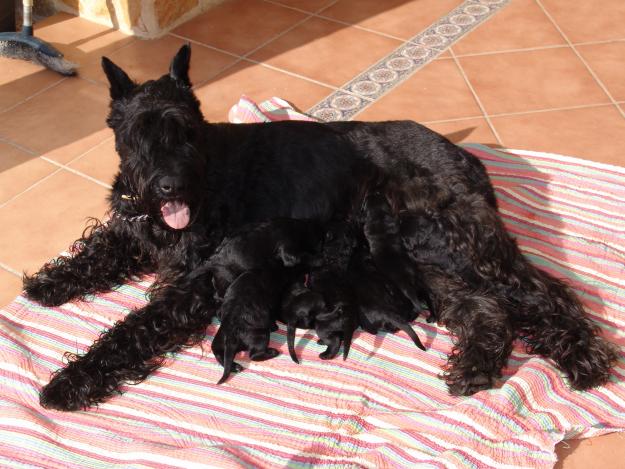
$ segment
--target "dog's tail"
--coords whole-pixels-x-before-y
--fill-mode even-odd
[[[393,315],[393,316],[388,317],[387,321],[392,325],[406,333],[412,340],[417,347],[425,352],[427,350],[412,327],[404,320]]]
[[[294,343],[295,337],[296,325],[292,322],[287,323],[287,343],[290,356],[294,362],[299,364],[299,361],[295,351]]]
[[[221,384],[227,380],[232,371],[235,353],[236,351],[228,337],[224,337],[224,352],[223,361],[224,371],[222,376],[216,384]]]

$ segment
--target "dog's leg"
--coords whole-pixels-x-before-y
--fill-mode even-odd
[[[598,329],[586,315],[582,305],[573,292],[563,283],[544,272],[532,268],[535,272],[530,286],[524,288],[525,294],[521,302],[519,318],[519,329],[521,337],[526,341],[528,353],[536,353],[553,360],[556,364],[567,376],[573,389],[584,390],[606,383],[609,379],[611,366],[617,357],[614,347],[597,335]]]
[[[456,337],[454,349],[448,360],[447,367],[444,377],[452,395],[470,395],[481,390],[492,388],[493,380],[501,375],[501,370],[506,364],[512,348],[513,334],[507,315],[497,299],[485,296],[461,293],[447,299],[449,305],[443,309],[440,319]]]
[[[322,360],[328,360],[334,358],[338,355],[340,348],[342,340],[341,339],[341,333],[336,332],[326,333],[317,331],[320,338],[320,343],[327,346],[326,350],[318,355]]]
[[[123,221],[113,220],[104,226],[98,222],[88,230],[83,235],[74,245],[80,250],[70,257],[60,257],[42,267],[36,274],[24,277],[24,287],[27,297],[47,306],[57,306],[82,296],[110,290],[114,286],[122,284],[129,276],[153,270],[153,261],[141,247],[139,238],[133,237],[132,232],[123,226]]]
[[[155,290],[152,300],[144,307],[129,314],[101,336],[84,355],[74,357],[66,367],[56,372],[49,384],[42,389],[39,401],[43,407],[67,411],[82,409],[103,401],[115,393],[121,393],[120,388],[124,383],[139,383],[163,363],[165,354],[179,351],[182,347],[194,345],[202,340],[214,314],[213,293],[209,276],[186,276],[180,278],[173,284]]]
[[[252,335],[249,347],[249,355],[251,360],[256,361],[265,361],[274,358],[279,355],[279,351],[277,349],[268,347],[270,337],[270,333],[269,329],[264,331],[251,331],[250,334]]]

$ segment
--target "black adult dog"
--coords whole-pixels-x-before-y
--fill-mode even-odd
[[[47,305],[58,305],[84,295],[109,289],[136,274],[155,271],[158,279],[148,304],[103,334],[93,347],[59,371],[41,393],[42,405],[63,410],[83,409],[114,394],[124,382],[137,382],[147,377],[167,353],[199,341],[215,310],[209,272],[198,270],[225,234],[243,224],[281,217],[319,220],[344,219],[354,206],[359,206],[369,187],[381,188],[397,215],[409,221],[402,225],[405,247],[417,266],[435,264],[470,283],[512,298],[518,309],[498,313],[491,321],[483,317],[483,309],[464,308],[453,324],[459,339],[448,376],[451,392],[469,394],[490,385],[494,375],[492,349],[481,344],[500,341],[501,318],[512,335],[526,338],[532,351],[554,359],[576,389],[586,389],[606,382],[615,353],[597,334],[596,328],[585,315],[578,301],[565,286],[526,261],[498,218],[494,192],[484,168],[477,158],[432,131],[413,122],[346,122],[322,123],[286,121],[267,124],[208,124],[204,119],[189,80],[190,46],[183,46],[172,61],[168,75],[138,85],[107,58],[101,62],[110,83],[111,109],[107,122],[113,130],[121,162],[110,197],[112,220],[83,236],[81,253],[44,266],[38,273],[25,279],[26,295]],[[505,357],[497,357],[497,366],[505,364]],[[468,262],[457,262],[453,257],[458,254]]]

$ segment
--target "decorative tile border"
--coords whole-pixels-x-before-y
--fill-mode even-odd
[[[466,1],[423,31],[407,41],[401,46],[310,109],[308,114],[325,121],[348,120],[363,110],[383,95],[404,81],[419,69],[434,59],[462,37],[509,3],[512,0],[466,0]]]

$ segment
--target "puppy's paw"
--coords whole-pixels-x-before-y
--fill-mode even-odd
[[[336,345],[337,344],[330,344],[325,351],[319,354],[319,358],[323,360],[329,360],[334,358],[338,355],[340,347],[340,344]]]
[[[271,348],[267,348],[266,350],[262,351],[255,352],[250,354],[250,359],[254,361],[263,361],[268,360],[274,358],[279,355],[279,351],[277,349]]]

